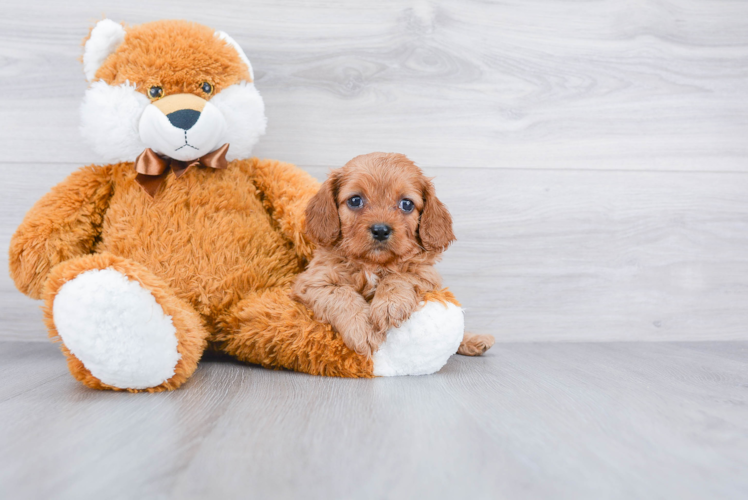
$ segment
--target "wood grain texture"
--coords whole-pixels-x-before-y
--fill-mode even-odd
[[[0,145],[4,178],[0,186],[0,266],[5,269],[8,238],[32,203],[70,171],[96,159],[77,134],[78,110],[86,85],[79,60],[82,38],[101,15],[132,24],[173,17],[195,20],[229,32],[244,48],[254,64],[258,86],[266,101],[269,129],[255,152],[260,156],[292,161],[319,177],[357,154],[378,150],[403,152],[436,176],[438,191],[455,215],[458,244],[448,252],[441,268],[446,280],[468,308],[467,327],[495,335],[501,340],[577,340],[748,339],[748,247],[745,235],[748,206],[748,3],[722,0],[472,1],[385,0],[377,2],[221,1],[206,9],[204,1],[161,2],[134,0],[126,2],[33,0],[4,5],[0,23],[0,82],[7,91],[0,107]],[[0,339],[44,339],[37,304],[18,294],[4,271],[0,275]]]
[[[500,345],[483,358],[453,357],[442,371],[433,376],[367,380],[328,379],[287,372],[275,372],[216,359],[205,361],[182,390],[158,394],[126,394],[91,391],[69,377],[63,358],[54,346],[34,343],[0,342],[0,444],[0,495],[4,498],[456,498],[618,498],[743,499],[748,491],[748,343],[517,343]]]
[[[79,61],[80,43],[92,22],[103,15],[133,24],[163,18],[179,17],[199,21],[229,32],[245,48],[256,69],[257,83],[267,102],[271,128],[258,149],[259,154],[305,165],[338,164],[362,152],[381,150],[405,152],[433,166],[474,167],[705,170],[746,170],[748,117],[748,3],[694,0],[618,2],[614,0],[584,1],[441,2],[394,0],[376,2],[224,1],[207,10],[201,0],[161,3],[145,0],[122,2],[74,0],[60,4],[43,0],[7,4],[0,25],[0,83],[14,90],[3,102],[4,128],[0,144],[9,161],[88,163],[95,159],[77,135],[77,108],[86,85]]]

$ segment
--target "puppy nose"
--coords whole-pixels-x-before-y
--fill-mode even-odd
[[[175,111],[166,115],[172,125],[185,130],[189,130],[198,120],[201,113],[191,109],[180,109],[182,110]]]
[[[392,229],[389,225],[383,224],[375,224],[370,227],[370,230],[374,238],[379,241],[386,241],[390,236]]]

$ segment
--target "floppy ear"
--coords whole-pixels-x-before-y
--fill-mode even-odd
[[[124,40],[125,36],[125,31],[122,25],[116,23],[108,19],[103,19],[92,29],[88,38],[85,42],[83,59],[84,71],[88,82],[92,82],[97,71],[108,57],[115,51]]]
[[[421,213],[419,228],[419,234],[423,247],[428,251],[444,251],[456,239],[452,227],[452,219],[450,214],[445,205],[436,197],[434,186],[431,180],[427,180],[423,193],[424,207]]]
[[[306,235],[317,245],[323,247],[331,246],[340,236],[340,221],[336,199],[338,186],[338,175],[332,172],[326,181],[321,185],[320,189],[310,201],[305,211],[306,221]]]
[[[223,41],[236,50],[241,60],[247,65],[251,80],[254,81],[253,69],[249,60],[243,50],[235,40],[229,36],[226,32],[220,31],[215,31],[214,36]]]

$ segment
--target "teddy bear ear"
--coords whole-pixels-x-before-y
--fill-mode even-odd
[[[96,24],[85,43],[83,56],[84,72],[88,81],[92,82],[98,69],[99,69],[109,55],[113,53],[124,40],[125,36],[125,31],[123,26],[108,19],[103,19]]]
[[[237,52],[242,61],[247,65],[250,76],[253,82],[254,80],[253,69],[249,60],[242,49],[237,42],[233,39],[226,33],[222,31],[216,31],[214,35],[219,39],[225,41],[229,45],[234,48]]]

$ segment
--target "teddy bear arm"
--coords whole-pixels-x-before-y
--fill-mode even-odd
[[[256,187],[263,195],[266,208],[277,223],[281,232],[293,242],[295,251],[300,258],[307,262],[311,260],[314,250],[314,246],[306,237],[304,231],[304,212],[309,201],[319,189],[319,182],[306,172],[292,164],[273,160],[258,160],[254,167],[253,177]]]
[[[73,258],[91,253],[98,238],[106,209],[112,192],[111,167],[91,166],[76,171],[40,199],[27,214],[11,239],[9,251],[10,274],[19,290],[33,299],[39,299],[45,282],[50,271],[55,265]]]

